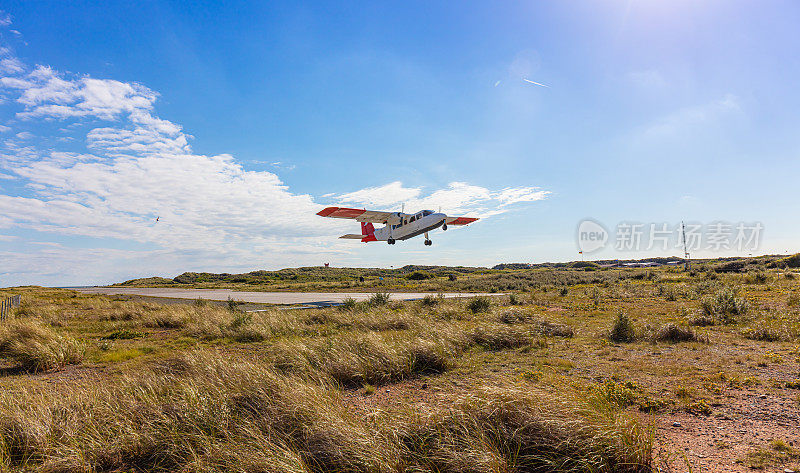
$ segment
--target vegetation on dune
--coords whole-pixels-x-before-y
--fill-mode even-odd
[[[441,472],[514,470],[523,471],[641,471],[650,464],[650,437],[634,420],[603,404],[538,395],[508,387],[459,398],[449,407],[434,406],[410,415],[402,411],[385,413],[367,419],[355,415],[344,406],[336,388],[283,375],[262,364],[230,360],[205,350],[163,363],[111,385],[88,381],[66,389],[66,393],[39,398],[2,396],[0,422],[0,464],[6,468],[52,471],[350,471],[379,472],[404,471],[437,471]],[[38,403],[48,404],[49,409],[35,409]]]
[[[23,319],[0,325],[0,357],[8,357],[14,360],[25,370],[34,372],[54,370],[72,364],[79,363],[84,357],[84,348],[83,344],[67,336],[60,335],[47,326],[35,320]]]
[[[715,271],[715,266],[731,262],[719,259],[682,272],[679,268],[607,271],[565,267],[461,271],[415,266],[435,277],[415,282],[403,277],[404,284],[461,284],[486,290],[518,284],[525,289],[486,298],[447,299],[432,293],[419,301],[391,302],[389,286],[381,286],[370,300],[321,309],[243,311],[240,303],[220,304],[203,300],[164,304],[44,288],[17,288],[25,303],[0,327],[0,471],[303,471],[421,472],[492,471],[652,471],[653,435],[674,435],[681,430],[651,430],[649,413],[671,423],[675,412],[709,422],[736,413],[734,399],[765,393],[783,406],[796,406],[800,332],[800,280],[763,262],[745,265],[743,271]],[[775,466],[794,457],[750,436],[747,441],[761,446],[742,461]],[[62,369],[78,362],[81,369]]]

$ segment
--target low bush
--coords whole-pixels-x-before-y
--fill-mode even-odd
[[[474,314],[481,313],[489,312],[491,308],[491,302],[488,297],[479,296],[471,299],[467,305],[467,309]]]
[[[762,326],[749,328],[742,332],[742,334],[745,338],[758,341],[772,342],[779,341],[788,341],[793,338],[785,327],[777,328]]]
[[[357,302],[354,298],[350,297],[344,299],[342,303],[338,306],[338,309],[344,311],[348,311],[353,310],[357,308]]]
[[[376,307],[385,305],[390,302],[390,293],[376,293],[368,299],[368,305]]]
[[[607,337],[612,341],[629,343],[636,340],[636,331],[632,320],[624,313],[619,313],[614,322]]]
[[[749,272],[745,275],[744,279],[746,283],[751,284],[766,284],[770,279],[766,272],[762,270],[756,270],[758,271]]]
[[[436,295],[428,294],[421,299],[420,303],[424,306],[432,307],[438,304],[444,299],[443,295]]]
[[[748,304],[746,300],[738,296],[736,290],[729,288],[725,288],[714,295],[703,300],[701,304],[701,308],[704,315],[717,319],[721,322],[726,324],[735,323],[738,316],[744,315],[748,309]]]
[[[406,276],[407,279],[416,281],[430,279],[435,277],[434,275],[426,271],[421,270],[413,271]]]

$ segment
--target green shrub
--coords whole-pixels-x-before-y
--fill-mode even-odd
[[[609,339],[615,342],[624,342],[628,343],[636,340],[636,331],[632,320],[624,313],[619,313],[613,324],[609,334]]]
[[[800,253],[798,253],[793,255],[779,260],[775,262],[775,265],[779,267],[792,268],[800,268]]]
[[[373,306],[382,306],[388,304],[390,301],[390,293],[376,293],[370,297],[368,301],[368,305]]]
[[[764,341],[769,342],[789,340],[792,338],[785,328],[782,330],[770,327],[760,326],[759,327],[746,329],[742,334],[745,338],[758,341]]]
[[[234,311],[236,310],[238,305],[242,304],[241,302],[234,300],[230,295],[227,300],[227,306],[230,311]]]
[[[729,288],[725,288],[711,297],[704,299],[700,305],[704,315],[715,318],[726,324],[735,322],[737,316],[744,315],[748,309],[748,305],[747,301],[737,295],[736,290]]]
[[[338,309],[344,311],[348,311],[353,310],[357,308],[357,302],[354,298],[350,297],[344,299],[342,303],[338,306]]]
[[[745,277],[745,282],[749,284],[766,284],[770,279],[766,272],[762,270],[758,270],[753,272],[749,272]]]
[[[443,295],[441,294],[435,296],[430,293],[421,299],[421,305],[431,307],[436,305],[444,299]]]
[[[475,314],[489,312],[491,308],[491,303],[488,297],[479,296],[474,298],[468,303],[467,307],[469,311]]]
[[[639,394],[640,389],[633,381],[627,381],[623,383],[618,383],[612,380],[609,380],[604,383],[598,384],[590,387],[590,393],[604,400],[615,407],[622,408],[635,404]]]
[[[416,270],[408,274],[406,278],[410,280],[424,280],[436,277],[429,272],[420,270]]]

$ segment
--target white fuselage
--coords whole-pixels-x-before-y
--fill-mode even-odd
[[[390,239],[399,240],[405,240],[441,227],[447,218],[446,214],[429,211],[422,211],[412,214],[396,213],[387,225],[374,231],[374,236],[377,241],[386,241]],[[400,222],[396,224],[391,224],[391,221]]]

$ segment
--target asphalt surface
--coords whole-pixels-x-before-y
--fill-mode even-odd
[[[305,292],[259,292],[237,291],[221,289],[148,288],[116,287],[90,287],[72,289],[87,294],[126,295],[164,298],[187,299],[202,299],[216,301],[226,301],[230,298],[237,301],[261,304],[270,304],[293,305],[301,304],[314,305],[336,305],[341,303],[349,297],[359,301],[370,299],[375,293],[351,293],[347,292],[335,293]],[[413,300],[420,299],[432,293],[391,293],[389,297],[393,300]],[[443,296],[448,298],[499,295],[486,293],[443,293]]]

